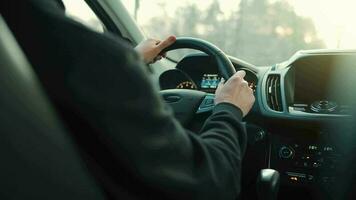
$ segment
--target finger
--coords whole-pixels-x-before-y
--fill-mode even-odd
[[[221,80],[218,85],[216,89],[215,94],[218,94],[223,87],[224,85],[224,80]]]
[[[166,58],[167,57],[167,53],[165,52],[162,53],[162,51],[159,55],[163,57],[164,58]]]
[[[248,82],[244,80],[243,80],[241,84],[243,87],[248,87]]]
[[[155,60],[157,61],[162,59],[163,57],[164,56],[160,56],[160,55],[156,57]]]
[[[159,45],[161,42],[161,40],[155,39],[150,39],[156,44],[154,45]]]
[[[243,79],[246,75],[246,72],[244,70],[240,70],[236,72],[233,76],[237,76]]]
[[[174,36],[169,36],[168,38],[158,44],[158,46],[157,46],[160,51],[161,51],[166,48],[173,44],[176,40],[176,37]]]
[[[222,77],[218,85],[217,89],[218,91],[221,87],[222,89],[222,87],[225,83],[225,81]]]
[[[236,83],[240,83],[242,82],[244,77],[246,74],[246,72],[242,70],[241,70],[237,72],[226,81],[229,82]]]
[[[219,83],[217,88],[222,87],[224,85],[224,81],[222,79]]]
[[[153,62],[151,62],[151,64],[156,62],[162,59],[162,56],[158,56],[154,58]]]

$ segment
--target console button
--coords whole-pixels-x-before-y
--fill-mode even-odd
[[[308,162],[303,162],[303,167],[305,168],[309,168],[310,167],[310,163]]]
[[[309,182],[313,182],[314,180],[314,176],[313,175],[309,175],[308,174],[307,179]]]
[[[302,173],[292,172],[286,172],[289,183],[299,184],[304,183],[309,179],[306,178],[308,178],[306,174]]]
[[[321,165],[321,163],[317,162],[313,162],[312,167],[315,168],[319,168]]]
[[[279,151],[279,154],[280,158],[285,159],[289,159],[293,157],[294,155],[294,151],[291,147],[283,146],[282,146]]]

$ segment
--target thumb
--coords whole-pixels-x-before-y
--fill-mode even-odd
[[[216,90],[216,93],[220,91],[222,88],[225,82],[225,79],[221,78],[221,81],[220,81]]]
[[[243,79],[245,77],[246,73],[244,70],[240,70],[236,72],[233,76],[235,76],[239,77]]]
[[[173,44],[176,40],[176,37],[174,36],[169,36],[168,38],[158,44],[158,46],[157,46],[160,51],[161,51],[166,48]]]

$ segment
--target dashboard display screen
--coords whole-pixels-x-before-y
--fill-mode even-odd
[[[201,88],[204,89],[215,89],[217,88],[219,83],[220,83],[221,79],[218,74],[204,74],[201,81]]]
[[[335,58],[328,56],[328,57],[304,59],[307,61],[298,63],[295,67],[295,80],[294,103],[299,103],[310,104],[316,101],[332,101],[338,103],[336,104],[348,105],[351,97],[349,95],[353,94],[355,81],[353,77],[356,72],[355,60],[347,57]]]

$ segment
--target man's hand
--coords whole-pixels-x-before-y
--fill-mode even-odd
[[[243,116],[246,116],[254,104],[255,98],[253,94],[253,90],[249,87],[247,81],[244,80],[246,73],[245,71],[239,71],[233,75],[226,83],[222,80],[219,85],[217,89],[215,94],[216,94],[215,102],[216,104],[225,102],[230,103],[236,106],[242,110]]]
[[[150,64],[155,62],[161,59],[166,56],[164,51],[163,53],[162,50],[171,45],[176,41],[176,37],[174,36],[169,36],[168,38],[163,41],[152,39],[148,39],[143,41],[135,47],[135,50],[143,57],[144,61],[146,64]]]

